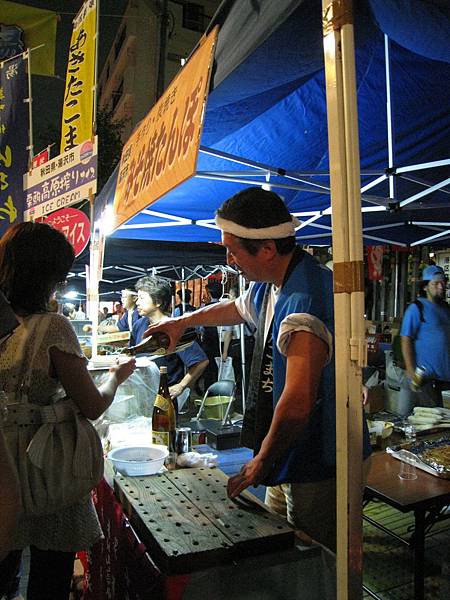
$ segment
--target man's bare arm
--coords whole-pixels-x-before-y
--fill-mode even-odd
[[[149,327],[144,334],[145,338],[157,332],[162,331],[170,337],[171,343],[168,350],[173,350],[179,338],[187,328],[193,328],[199,326],[212,326],[241,324],[243,320],[236,307],[234,301],[220,302],[206,306],[194,312],[185,313],[181,316],[177,318],[167,319],[160,322]]]
[[[401,336],[401,348],[406,368],[408,374],[411,379],[413,378],[416,367],[416,361],[414,345],[414,340],[407,336]]]
[[[189,367],[186,373],[181,381],[174,385],[169,387],[169,391],[172,398],[176,397],[182,393],[187,387],[192,387],[195,382],[196,382],[208,365],[209,361],[206,359]]]

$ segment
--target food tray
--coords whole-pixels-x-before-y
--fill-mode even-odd
[[[415,455],[417,460],[416,467],[421,469],[435,476],[446,479],[450,479],[450,463],[442,463],[435,457],[429,457],[430,451],[435,451],[442,452],[442,449],[447,448],[447,455],[450,456],[450,436],[447,435],[435,440],[423,440],[399,445],[386,448],[386,452],[398,460],[402,460],[400,450],[407,450]]]

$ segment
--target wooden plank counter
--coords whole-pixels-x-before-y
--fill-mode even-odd
[[[196,468],[176,470],[148,477],[125,477],[119,474],[114,477],[114,491],[130,521],[157,566],[167,575],[190,573],[256,555],[293,549],[295,540],[294,531],[282,518],[267,511],[263,504],[250,493],[245,492],[234,502],[227,497],[226,488],[228,477],[219,469]]]

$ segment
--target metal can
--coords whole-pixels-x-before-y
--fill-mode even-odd
[[[176,433],[176,450],[178,454],[189,452],[192,450],[192,433],[191,428],[187,427],[183,427],[181,428],[177,428]]]
[[[195,431],[195,429],[192,433],[192,445],[194,446],[206,444],[206,431]]]

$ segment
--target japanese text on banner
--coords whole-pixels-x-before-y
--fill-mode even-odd
[[[97,136],[95,136],[94,141],[88,140],[78,145],[73,149],[66,152],[25,174],[23,185],[26,194],[25,198],[24,221],[33,220],[65,207],[69,206],[88,198],[96,192],[97,174]]]
[[[162,96],[127,142],[122,152],[114,203],[115,223],[116,228],[151,204],[171,189],[195,173],[200,138],[215,42],[217,35],[217,27],[208,35],[192,57],[175,78]]]
[[[24,198],[22,175],[27,169],[28,157],[27,147],[28,137],[28,108],[24,101],[28,94],[25,62],[22,55],[14,59],[6,61],[0,65],[0,238],[8,227],[23,220]]]
[[[61,142],[61,153],[71,149],[81,142],[92,138],[95,65],[96,23],[97,0],[86,0],[74,21],[74,27],[70,44],[63,108]]]

